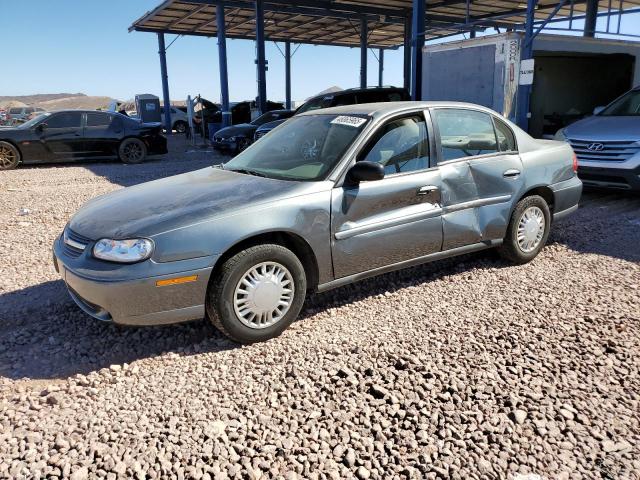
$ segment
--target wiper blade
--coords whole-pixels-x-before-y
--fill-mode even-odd
[[[244,169],[226,169],[229,171],[256,176],[261,177],[266,177],[265,173],[258,172],[254,170]]]

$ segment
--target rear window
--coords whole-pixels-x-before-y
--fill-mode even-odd
[[[91,127],[110,126],[112,122],[113,117],[106,113],[87,113],[87,127]]]

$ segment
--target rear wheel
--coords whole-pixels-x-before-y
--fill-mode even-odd
[[[498,249],[501,256],[510,261],[517,264],[527,263],[537,256],[546,243],[549,234],[551,219],[550,211],[547,203],[542,197],[535,195],[522,199],[516,206],[512,214],[505,238],[503,243]]]
[[[128,138],[122,142],[119,148],[119,155],[122,163],[135,164],[143,162],[147,154],[147,150],[145,144],[140,140],[136,138]]]
[[[17,167],[20,161],[20,154],[17,148],[11,144],[7,142],[0,141],[0,170],[8,170],[13,169]]]
[[[207,317],[216,327],[233,340],[242,343],[251,343],[268,340],[281,334],[299,314],[306,294],[306,278],[303,266],[295,254],[281,245],[268,244],[251,247],[240,252],[226,261],[208,289],[206,301]]]

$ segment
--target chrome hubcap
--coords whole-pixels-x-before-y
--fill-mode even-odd
[[[524,253],[529,253],[535,250],[540,244],[544,235],[545,229],[545,219],[542,211],[539,207],[533,206],[526,209],[523,213],[518,224],[517,239],[519,247]]]
[[[242,277],[236,286],[234,293],[234,311],[240,321],[249,328],[262,329],[273,325],[282,319],[288,311],[293,300],[295,289],[292,275],[286,267],[276,262],[263,262],[249,269]]]

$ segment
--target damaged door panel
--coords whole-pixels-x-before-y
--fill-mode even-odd
[[[518,198],[523,186],[523,166],[518,154],[499,154],[499,155],[469,160],[470,173],[474,180],[477,189],[478,203],[475,209],[480,230],[481,240],[495,240],[503,238],[510,218],[511,210],[514,200]]]
[[[442,185],[443,231],[443,250],[454,248],[479,242],[482,237],[475,211],[475,201],[479,198],[476,184],[470,170],[469,162],[465,160],[441,163],[438,168],[440,172]]]

